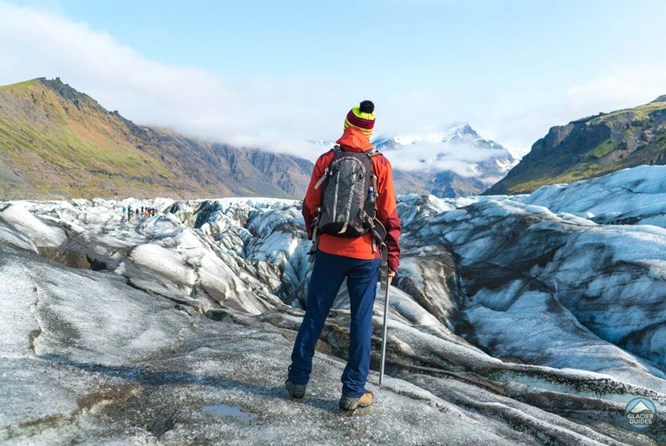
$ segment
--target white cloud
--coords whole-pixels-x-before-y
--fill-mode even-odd
[[[568,91],[567,98],[574,110],[579,110],[592,114],[602,111],[606,112],[623,108],[631,107],[648,102],[666,93],[666,68],[655,66],[641,66],[623,70],[585,84],[572,86]]]
[[[394,167],[409,171],[432,170],[440,171],[445,170],[452,171],[460,176],[471,177],[479,175],[476,164],[494,157],[504,156],[505,152],[499,150],[480,148],[466,144],[434,143],[415,143],[404,146],[402,149],[383,152],[389,159]]]
[[[444,88],[424,88],[396,91],[393,85],[365,79],[351,85],[329,80],[275,79],[260,77],[231,81],[200,68],[163,64],[148,59],[109,35],[59,14],[30,7],[19,7],[0,0],[0,84],[8,84],[38,77],[60,78],[78,90],[87,93],[108,109],[117,110],[124,116],[138,123],[168,127],[187,134],[240,146],[259,147],[316,159],[319,149],[303,141],[324,139],[335,140],[342,130],[344,116],[351,105],[368,98],[375,100],[378,109],[377,132],[393,133],[421,129],[423,125],[437,126],[460,117],[461,109],[452,105],[459,102]]]
[[[107,34],[53,13],[12,5],[0,1],[0,58],[2,65],[0,84],[8,84],[38,77],[60,78],[77,89],[89,94],[110,110],[117,110],[126,117],[140,123],[167,126],[188,134],[244,146],[259,146],[313,158],[310,147],[301,141],[314,138],[327,128],[318,123],[338,122],[341,130],[343,117],[336,115],[346,108],[326,85],[294,81],[275,82],[268,79],[247,80],[243,87],[232,88],[217,76],[202,69],[161,64],[147,59]],[[326,109],[308,107],[314,96],[321,104],[335,104]]]
[[[666,67],[650,66],[629,69],[571,86],[550,87],[546,85],[510,91],[499,84],[484,84],[475,89],[461,89],[445,81],[434,85],[398,89],[390,76],[373,75],[352,85],[323,79],[285,80],[257,77],[234,82],[197,67],[177,66],[152,61],[119,42],[112,36],[58,14],[28,7],[20,7],[0,1],[0,85],[38,77],[57,77],[98,100],[104,106],[142,124],[167,126],[184,133],[243,146],[256,146],[315,159],[320,150],[302,141],[323,139],[334,140],[342,129],[343,117],[350,106],[362,99],[371,98],[377,105],[377,134],[393,135],[408,132],[418,132],[454,121],[467,120],[485,137],[499,142],[519,157],[527,152],[534,141],[545,135],[549,128],[584,116],[640,104],[666,92]]]

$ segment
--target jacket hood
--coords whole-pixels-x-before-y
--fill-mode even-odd
[[[364,152],[374,149],[368,138],[362,130],[354,127],[350,127],[345,129],[342,136],[336,141],[336,143],[351,151],[358,152]]]

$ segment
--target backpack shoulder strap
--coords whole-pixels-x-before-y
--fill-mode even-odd
[[[326,179],[331,173],[331,163],[334,161],[338,154],[342,152],[342,151],[338,145],[337,145],[325,154],[333,153],[333,155],[327,162],[325,166],[324,171],[321,177],[317,181],[314,186],[314,189],[318,189]]]
[[[344,152],[344,149],[339,145],[335,145],[331,150],[335,152],[335,153],[339,153]]]
[[[382,154],[376,149],[374,148],[366,152],[364,153],[366,153],[368,157],[372,158],[373,157]]]

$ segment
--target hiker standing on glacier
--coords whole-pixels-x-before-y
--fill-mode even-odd
[[[344,123],[344,131],[334,148],[320,156],[316,162],[302,208],[309,239],[313,240],[314,264],[308,290],[306,311],[293,348],[286,387],[292,398],[303,398],[310,377],[315,346],[335,298],[346,277],[351,306],[350,340],[348,361],[341,378],[343,386],[339,405],[342,410],[350,410],[371,405],[374,401],[374,395],[365,389],[370,361],[373,307],[381,263],[388,262],[388,276],[393,277],[398,267],[400,254],[399,241],[401,226],[397,211],[392,169],[388,160],[374,149],[369,140],[375,124],[374,104],[367,100],[349,110]]]

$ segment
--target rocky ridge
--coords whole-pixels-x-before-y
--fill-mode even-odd
[[[55,199],[97,196],[108,198],[131,196],[147,197],[166,196],[177,198],[212,197],[241,195],[301,198],[308,183],[312,165],[309,161],[296,157],[247,148],[243,149],[224,144],[212,143],[181,135],[167,129],[136,125],[115,111],[108,111],[93,99],[58,80],[41,79],[0,87],[0,197],[4,199],[32,198],[37,199]]]
[[[663,95],[654,101],[637,107],[579,119],[562,126],[552,127],[544,138],[540,139],[533,145],[529,154],[500,181],[487,191],[486,194],[529,193],[544,185],[569,182],[596,177],[626,168],[642,165],[666,165],[666,103]]]

